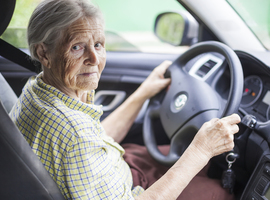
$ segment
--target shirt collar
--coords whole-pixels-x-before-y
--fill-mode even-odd
[[[94,105],[94,99],[95,91],[93,90],[88,92],[87,97],[87,102],[85,103],[79,100],[73,98],[61,92],[61,91],[54,87],[43,82],[42,77],[43,72],[41,72],[41,73],[37,75],[36,80],[35,78],[38,87],[42,88],[49,95],[51,95],[55,96],[62,101],[65,105],[71,109],[81,111],[97,119],[99,119],[103,113],[101,106]],[[49,102],[50,100],[52,104],[53,98],[49,98]],[[42,92],[44,93],[44,91],[39,91]],[[94,116],[93,114],[94,112]]]

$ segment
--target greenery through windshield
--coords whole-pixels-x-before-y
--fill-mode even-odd
[[[251,0],[227,0],[230,4],[236,11],[241,17],[253,32],[265,47],[269,50],[270,50],[270,1],[268,0],[255,0],[257,1]]]

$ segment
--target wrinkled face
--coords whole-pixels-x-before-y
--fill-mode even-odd
[[[52,58],[52,67],[51,69],[57,81],[60,85],[60,88],[63,87],[74,92],[83,91],[87,91],[92,90],[97,88],[101,73],[103,70],[106,62],[105,39],[104,31],[103,26],[98,20],[89,18],[85,18],[77,21],[70,26],[64,34],[63,39],[58,45]]]

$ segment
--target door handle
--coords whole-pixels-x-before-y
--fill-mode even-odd
[[[103,104],[107,97],[112,98],[114,99],[110,100],[109,104],[103,106],[102,109],[104,111],[112,111],[118,106],[122,103],[126,96],[126,92],[122,91],[110,90],[100,90],[102,91],[98,91],[95,96],[95,104],[98,105]]]

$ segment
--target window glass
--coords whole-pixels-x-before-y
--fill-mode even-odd
[[[2,38],[6,41],[19,48],[26,48],[28,47],[27,43],[26,34],[26,28],[28,24],[28,22],[33,11],[37,5],[41,0],[16,0],[16,4],[14,13],[10,23],[8,27],[1,37]]]
[[[95,0],[94,3],[98,5],[104,14],[106,35],[106,47],[107,51],[133,51],[152,52],[175,53],[182,53],[187,47],[176,47],[160,41],[154,34],[154,25],[156,16],[162,12],[183,10],[184,9],[176,0],[129,0]],[[26,29],[30,17],[34,9],[41,0],[17,0],[14,14],[8,28],[1,37],[8,42],[19,48],[27,48],[26,35]]]
[[[187,47],[176,47],[165,43],[160,41],[154,34],[154,25],[157,15],[163,12],[174,11],[180,11],[185,9],[175,0],[112,0],[96,0],[96,2],[102,11],[104,15],[106,26],[106,36],[107,50],[112,51],[133,51],[152,52],[175,53],[179,53],[185,50]]]
[[[227,0],[230,4],[236,11],[248,26],[262,43],[269,51],[270,49],[270,1],[268,0],[256,0],[258,1],[250,0]]]

